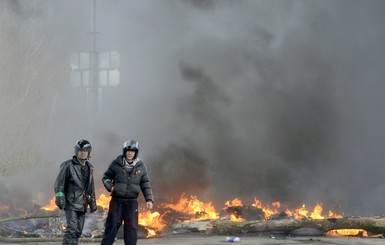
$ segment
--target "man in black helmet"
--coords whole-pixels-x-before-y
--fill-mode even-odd
[[[138,203],[137,198],[141,190],[145,199],[147,208],[152,210],[153,206],[153,197],[149,179],[145,165],[138,157],[139,149],[138,142],[134,140],[129,140],[123,143],[123,154],[118,156],[109,166],[102,179],[105,188],[110,192],[112,197],[109,206],[109,211],[105,227],[104,235],[101,244],[104,245],[112,245],[123,220],[124,222],[124,241],[125,245],[136,245],[137,241],[138,223]]]
[[[95,192],[93,176],[93,166],[88,162],[92,148],[88,140],[79,140],[75,145],[75,154],[72,159],[66,161],[61,164],[59,173],[56,180],[55,185],[56,204],[59,208],[65,210],[67,224],[62,244],[69,245],[73,245],[78,244],[78,239],[81,235],[84,228],[85,214],[89,205],[91,213],[97,210],[95,195]]]

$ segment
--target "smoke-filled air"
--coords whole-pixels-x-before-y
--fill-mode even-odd
[[[0,203],[23,207],[47,204],[54,195],[53,186],[61,163],[73,156],[76,141],[84,138],[92,143],[91,162],[95,168],[94,175],[97,195],[105,191],[101,179],[110,162],[122,152],[123,141],[130,139],[138,140],[140,145],[139,156],[147,165],[156,204],[176,199],[183,193],[212,201],[220,208],[226,200],[237,198],[251,202],[256,198],[268,203],[277,201],[294,206],[322,202],[326,209],[338,210],[347,215],[383,215],[385,211],[385,9],[385,1],[379,0],[258,0],[254,1],[208,0],[173,0],[97,1],[93,13],[91,1],[3,0],[0,6]],[[115,63],[108,83],[102,71],[94,88],[84,80],[92,76],[88,73],[80,73],[82,55],[88,56],[92,50],[100,54],[110,54]]]

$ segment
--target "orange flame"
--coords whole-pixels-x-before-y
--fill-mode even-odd
[[[316,206],[315,206],[313,211],[310,216],[313,219],[324,219],[325,217],[320,214],[322,214],[322,210],[323,210],[322,204],[318,203],[317,202]]]
[[[237,198],[233,199],[235,200],[230,201],[226,201],[225,206],[226,207],[242,206],[243,206],[243,202]]]
[[[196,196],[191,196],[189,200],[185,195],[183,192],[180,198],[176,204],[167,204],[161,205],[167,208],[169,208],[175,210],[179,212],[184,213],[190,216],[190,221],[195,220],[201,220],[218,219],[219,215],[216,211],[214,207],[212,202],[209,202],[205,203],[199,200]]]
[[[96,201],[97,205],[101,207],[105,210],[108,210],[109,208],[109,203],[111,198],[110,196],[106,196],[103,192]]]
[[[201,201],[195,196],[186,197],[185,193],[182,194],[176,203],[164,203],[158,207],[172,209],[188,217],[188,220],[183,220],[186,222],[200,220],[211,220],[220,218],[212,202],[205,202]],[[317,203],[311,213],[304,204],[300,208],[294,209],[289,209],[282,206],[280,202],[274,202],[269,205],[265,205],[255,197],[254,202],[251,206],[261,209],[265,220],[269,219],[274,215],[281,214],[281,213],[297,219],[309,218],[314,219],[337,218],[341,218],[344,216],[330,211],[326,214],[322,214],[323,210],[322,203]],[[170,210],[162,213],[146,211],[139,212],[139,224],[143,226],[148,232],[147,238],[155,236],[164,229],[167,225],[164,218],[165,215],[169,214]],[[96,201],[98,206],[103,208],[105,212],[108,210],[111,197],[102,193]],[[243,207],[244,205],[242,200],[237,198],[225,202],[225,208],[232,207]],[[238,214],[237,208],[229,215],[229,219],[236,222],[245,221],[244,217]],[[41,207],[42,210],[52,211],[57,209],[55,202],[55,197],[53,197],[48,205]],[[362,230],[360,234],[366,234]],[[342,230],[338,232],[341,234]]]
[[[331,230],[327,232],[327,235],[336,236],[355,236],[364,237],[368,237],[368,233],[366,230],[362,229],[334,229],[336,230]]]
[[[236,215],[237,214],[231,214],[230,217],[230,221],[239,222],[245,221],[245,219]]]
[[[302,219],[308,217],[314,219],[337,218],[341,218],[344,216],[340,214],[336,214],[329,210],[327,215],[322,215],[323,208],[322,203],[317,203],[314,208],[312,212],[309,211],[304,204],[299,208],[293,210],[287,209],[283,212],[287,215],[296,219]],[[263,213],[265,221],[269,219],[274,215],[278,214],[282,212],[281,207],[281,202],[274,202],[270,205],[265,205],[259,200],[255,198],[252,206],[261,209]],[[242,201],[237,198],[233,199],[235,200],[230,201],[226,201],[225,208],[232,207],[239,207],[243,206]],[[238,214],[233,214],[230,216],[230,220],[237,221],[242,221]],[[310,217],[309,215],[310,212]]]
[[[150,229],[146,227],[145,228],[147,231],[148,232],[146,238],[148,238],[156,236],[156,234],[155,230]]]
[[[285,212],[288,216],[291,216],[296,218],[297,219],[302,219],[303,217],[307,217],[308,211],[307,211],[304,203],[301,207],[301,208],[296,209],[292,211],[293,210],[286,209]]]
[[[47,211],[53,211],[57,209],[58,208],[55,203],[55,197],[54,197],[49,201],[51,202],[47,205],[40,208]]]
[[[235,200],[230,201],[226,201],[225,204],[224,211],[226,208],[233,207],[241,207],[243,206],[243,202],[237,198],[233,199]],[[234,213],[231,214],[229,218],[230,221],[239,222],[245,221],[245,219],[240,216],[235,210]]]
[[[337,214],[333,213],[330,209],[328,213],[328,218],[343,218],[343,215],[341,214]]]
[[[272,205],[274,208],[275,209],[270,208],[272,207],[264,206],[261,201],[255,198],[255,200],[252,206],[262,209],[262,210],[264,214],[264,219],[267,220],[273,215],[276,214],[280,213],[279,212],[278,210],[281,205],[280,202],[273,202]]]
[[[139,219],[138,223],[143,226],[148,231],[147,236],[147,237],[151,237],[156,236],[159,231],[163,230],[166,225],[166,224],[163,219],[159,212],[156,212],[152,213],[149,211],[142,211],[144,212],[139,212]],[[97,205],[107,211],[109,207],[109,204],[111,197],[106,195],[103,192],[96,201]]]
[[[157,231],[159,231],[163,230],[166,225],[166,224],[163,219],[159,212],[155,212],[153,213],[149,211],[145,212],[140,212],[139,215],[139,224],[145,227],[145,228],[148,232],[147,237],[152,237],[157,235]]]

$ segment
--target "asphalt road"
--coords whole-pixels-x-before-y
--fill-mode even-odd
[[[230,243],[226,241],[226,236],[219,236],[195,235],[187,236],[185,235],[181,236],[171,236],[158,238],[144,239],[138,239],[138,245],[222,245],[226,244],[263,245],[272,245],[279,244],[292,245],[296,244],[337,245],[385,245],[385,239],[381,238],[367,238],[345,237],[324,237],[326,236],[318,237],[270,237],[250,236],[244,237],[240,236],[240,241],[236,243]],[[29,243],[0,243],[1,244],[9,244],[20,245],[31,244],[60,245],[62,242],[46,242],[44,243],[33,242]],[[124,240],[117,240],[114,244],[119,245],[124,245]],[[84,243],[80,242],[79,244],[88,245],[96,245],[101,243]]]

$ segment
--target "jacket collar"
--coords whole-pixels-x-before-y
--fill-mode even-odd
[[[118,163],[123,166],[125,160],[123,156],[124,155],[119,155],[116,160],[117,160]],[[137,157],[136,160],[135,158],[132,164],[133,167],[134,165],[134,167],[139,165],[141,163],[141,159]]]
[[[73,156],[73,163],[74,163],[78,165],[82,165],[79,161],[76,156]],[[87,159],[85,165],[89,165],[87,166],[92,167],[88,161]]]

